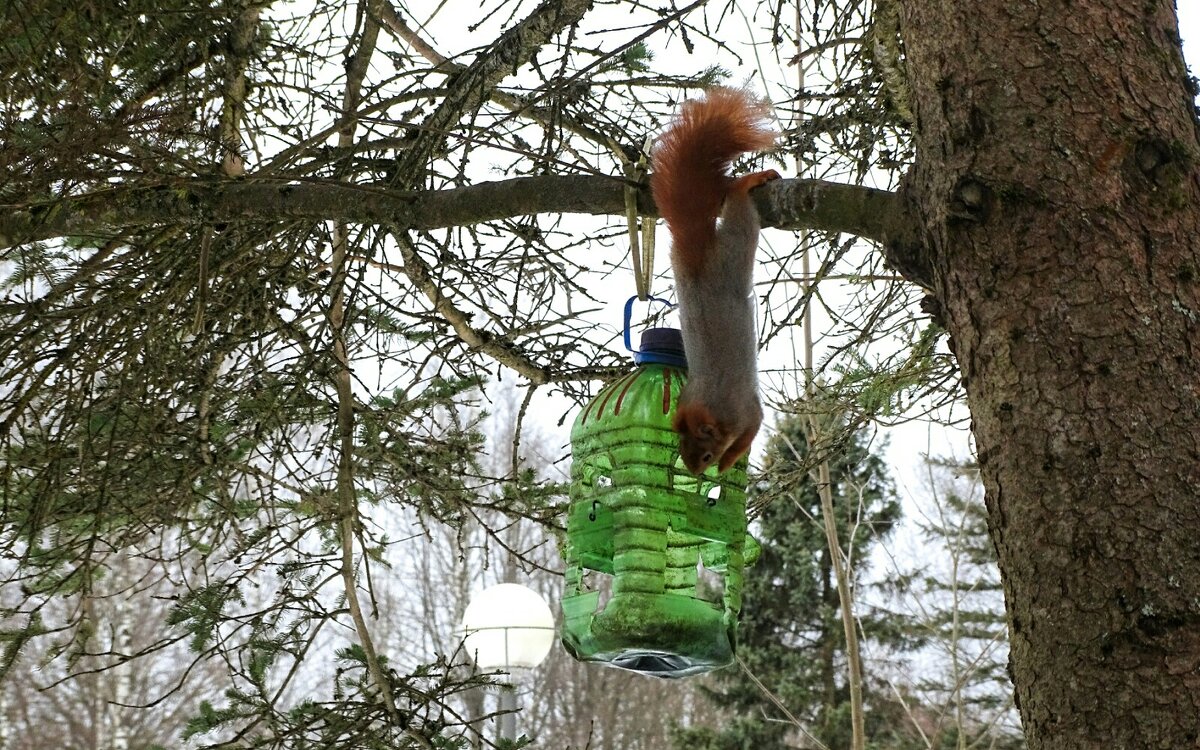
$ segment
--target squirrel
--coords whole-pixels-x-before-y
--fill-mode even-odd
[[[680,113],[659,139],[653,155],[652,194],[672,238],[671,256],[689,376],[679,396],[673,426],[680,435],[680,455],[688,470],[698,476],[715,462],[722,473],[747,453],[764,417],[757,393],[757,341],[752,283],[754,261],[761,221],[748,192],[781,175],[770,169],[735,178],[730,174],[733,160],[741,154],[771,148],[778,134],[770,126],[769,105],[743,90],[715,86],[707,91],[704,98],[683,102]]]

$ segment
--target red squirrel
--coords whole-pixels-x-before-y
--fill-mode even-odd
[[[673,427],[680,435],[680,456],[690,472],[699,475],[715,462],[722,473],[747,453],[764,417],[757,393],[757,340],[752,285],[754,259],[761,223],[749,191],[781,176],[772,169],[735,178],[730,174],[732,163],[740,154],[771,148],[777,135],[770,125],[768,104],[739,89],[716,87],[707,91],[704,99],[685,101],[678,116],[660,137],[654,153],[650,186],[660,214],[665,220],[672,239],[671,256],[689,376],[679,396]]]

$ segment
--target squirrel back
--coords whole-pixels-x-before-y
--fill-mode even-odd
[[[665,219],[672,238],[672,262],[677,272],[699,273],[704,266],[715,240],[715,223],[733,181],[730,171],[734,159],[744,153],[762,150],[773,146],[777,133],[771,128],[769,104],[740,89],[717,87],[707,90],[705,98],[684,102],[678,116],[660,138],[656,147],[650,185],[660,215]]]
[[[679,115],[660,138],[655,154],[650,188],[672,236],[671,258],[689,375],[677,401],[673,425],[680,436],[680,456],[689,471],[699,476],[715,463],[724,472],[748,451],[764,417],[757,393],[755,310],[752,300],[754,260],[761,222],[749,191],[780,176],[771,169],[734,178],[730,173],[733,160],[742,153],[771,147],[777,137],[768,120],[768,105],[742,90],[715,87],[703,99],[684,102]]]

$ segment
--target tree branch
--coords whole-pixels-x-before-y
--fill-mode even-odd
[[[220,148],[220,161],[222,173],[228,177],[236,177],[244,174],[245,170],[240,131],[248,89],[246,72],[252,47],[258,28],[260,8],[251,6],[240,12],[230,31],[229,52],[224,61],[223,102],[218,129],[218,137]]]
[[[494,88],[489,95],[489,99],[513,113],[526,117],[547,127],[560,127],[610,150],[621,159],[627,158],[619,144],[610,137],[596,129],[566,116],[562,112],[533,106],[530,100]],[[461,74],[467,67],[451,61],[439,52],[408,25],[391,3],[385,3],[382,8],[380,22],[434,66],[448,75]]]
[[[540,367],[519,352],[518,348],[486,331],[477,329],[470,325],[469,316],[456,306],[451,299],[435,282],[430,268],[419,256],[407,237],[401,232],[395,232],[394,236],[400,248],[404,262],[403,271],[417,288],[427,297],[435,309],[453,328],[461,340],[472,348],[478,350],[529,379],[532,384],[539,385],[550,382],[551,372],[546,368]]]
[[[469,225],[542,213],[624,216],[624,180],[605,176],[568,175],[523,177],[447,190],[412,193],[367,186],[320,182],[280,183],[276,181],[192,179],[157,185],[100,192],[38,204],[0,205],[0,248],[63,236],[114,236],[124,228],[202,221],[211,222],[338,221],[370,225],[391,224],[407,229],[425,230]],[[811,229],[852,234],[886,245],[918,246],[919,231],[899,193],[818,180],[776,180],[755,193],[764,226],[790,230]],[[642,189],[638,195],[639,212],[650,217],[657,214],[648,190]]]
[[[354,438],[356,425],[352,381],[352,365],[346,338],[346,290],[348,273],[346,260],[349,250],[349,233],[346,224],[338,222],[334,225],[330,304],[328,316],[332,338],[332,352],[336,365],[334,379],[337,401],[338,464],[336,486],[338,505],[338,526],[341,550],[341,573],[348,608],[364,654],[367,670],[380,695],[382,703],[393,726],[401,727],[422,746],[432,750],[432,744],[420,734],[404,726],[393,696],[389,677],[384,671],[358,597],[355,558],[355,543],[359,521],[359,512],[354,484]],[[373,14],[381,0],[362,0],[359,7],[363,30],[355,54],[347,61],[342,113],[348,117],[357,108],[362,84],[376,47],[379,27]],[[350,118],[339,131],[338,146],[349,147],[353,142],[357,122]],[[363,564],[365,571],[370,563],[364,553]]]
[[[397,173],[406,184],[421,185],[425,168],[444,148],[445,136],[461,118],[464,113],[472,111],[490,99],[494,88],[505,78],[522,66],[557,33],[579,22],[592,5],[592,0],[546,0],[527,17],[503,33],[490,48],[479,54],[471,64],[451,77],[447,84],[447,92],[436,109],[421,125],[411,146],[399,154]]]

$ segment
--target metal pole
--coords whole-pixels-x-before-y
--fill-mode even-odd
[[[498,739],[503,740],[516,740],[516,721],[517,699],[515,685],[501,685],[499,695]]]

